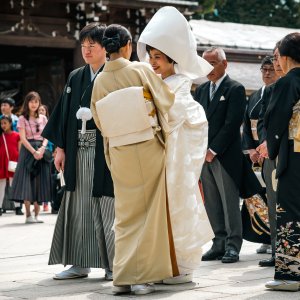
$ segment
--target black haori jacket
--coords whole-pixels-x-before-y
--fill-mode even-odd
[[[266,138],[269,156],[273,160],[278,157],[278,162],[276,168],[276,177],[278,178],[281,176],[288,166],[289,156],[289,123],[293,113],[293,107],[300,99],[300,68],[294,68],[288,72],[285,76],[281,78],[274,84],[270,101],[265,114],[264,122],[264,126],[266,129]]]
[[[63,92],[45,128],[42,133],[42,136],[52,142],[54,145],[64,149],[66,157],[64,174],[67,191],[74,191],[76,187],[76,162],[77,152],[78,132],[81,128],[82,121],[76,119],[76,113],[80,107],[90,107],[90,103],[93,86],[93,80],[91,83],[90,70],[89,64],[71,72],[69,76]],[[103,145],[103,139],[93,120],[87,122],[86,130],[96,129],[96,144],[94,165],[93,192],[94,197],[108,196],[112,197],[114,196],[112,179],[108,168],[105,161]]]

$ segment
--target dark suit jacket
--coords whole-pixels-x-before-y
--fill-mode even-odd
[[[238,82],[231,79],[227,74],[217,90],[212,100],[209,99],[209,94],[210,82],[205,83],[196,88],[194,97],[203,107],[205,111],[209,126],[208,135],[208,147],[217,153],[216,160],[217,158],[236,184],[240,191],[241,197],[246,198],[255,194],[261,187],[242,152],[240,127],[242,123],[246,105],[246,96],[244,86]],[[254,183],[249,185],[249,181]]]

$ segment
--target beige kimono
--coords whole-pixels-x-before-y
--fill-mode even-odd
[[[163,139],[160,132],[153,139],[143,142],[123,146],[109,147],[107,138],[105,144],[105,152],[108,165],[111,171],[114,184],[115,200],[115,255],[113,267],[114,285],[126,285],[152,282],[173,276],[175,267],[171,257],[172,245],[169,241],[170,231],[168,229],[165,172],[165,149]],[[145,64],[137,62],[131,62],[122,58],[113,61],[107,62],[103,70],[95,79],[93,91],[91,108],[96,125],[101,131],[101,126],[96,111],[95,103],[113,91],[134,86],[142,86],[146,91],[150,91],[159,116],[163,136],[167,136],[167,122],[164,117],[174,102],[174,96],[163,81]]]

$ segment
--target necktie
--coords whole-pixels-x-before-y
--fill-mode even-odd
[[[213,81],[211,84],[211,93],[210,100],[212,100],[216,91],[216,85]]]

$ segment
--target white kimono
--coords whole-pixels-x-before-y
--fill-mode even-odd
[[[176,256],[180,274],[189,274],[200,266],[202,255],[202,246],[213,238],[214,236],[203,202],[198,184],[207,149],[208,135],[208,124],[205,113],[201,105],[193,99],[190,90],[192,82],[186,75],[176,74],[169,77],[164,80],[170,88],[175,94],[175,101],[168,114],[169,119],[170,133],[168,140],[166,169],[167,175],[167,188],[170,213]]]

